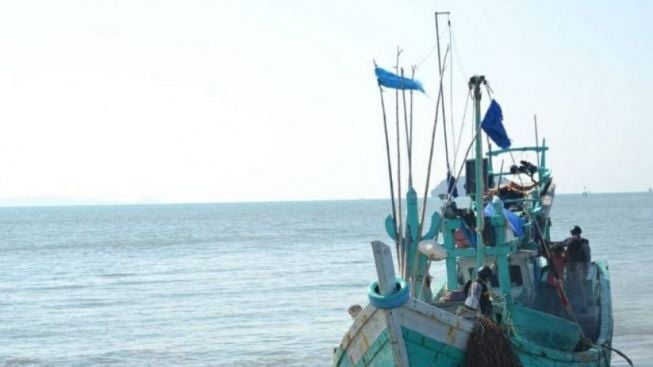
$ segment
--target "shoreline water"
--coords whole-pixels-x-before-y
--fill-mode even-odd
[[[221,366],[330,366],[331,352],[352,322],[346,310],[351,304],[366,304],[368,284],[376,278],[370,246],[371,240],[387,240],[382,223],[389,210],[388,199],[311,202],[144,205],[21,208],[0,208],[0,268],[0,286],[3,321],[0,325],[0,365],[61,366],[104,365],[137,366],[148,365]],[[640,296],[649,290],[640,274],[653,259],[649,222],[653,215],[653,195],[643,194],[558,195],[553,206],[553,238],[563,239],[572,225],[580,224],[591,243],[593,258],[608,260],[611,272],[615,325],[614,346],[629,355],[638,366],[653,360],[653,340],[644,337],[653,327],[653,300]],[[627,364],[613,355],[613,367]],[[437,208],[432,201],[429,210]]]

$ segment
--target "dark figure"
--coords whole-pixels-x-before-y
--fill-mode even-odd
[[[587,292],[585,285],[585,281],[591,260],[591,251],[588,240],[581,237],[582,230],[579,226],[575,226],[570,230],[571,236],[563,242],[566,248],[569,264],[567,282],[567,286],[572,296],[572,304],[580,306],[581,310],[585,309],[588,305]]]
[[[568,261],[567,254],[566,256],[565,249],[559,244],[555,245],[551,248],[551,252],[550,264],[551,270],[548,275],[547,283],[551,285],[555,285],[561,283],[564,278],[565,271],[565,267]]]
[[[477,273],[477,277],[473,280],[468,281],[464,288],[464,293],[466,298],[464,303],[465,307],[478,313],[479,312],[484,315],[491,318],[493,314],[493,308],[488,285],[487,285],[492,274],[492,270],[487,266],[482,266]]]
[[[554,245],[550,251],[549,268],[545,293],[546,297],[546,311],[552,314],[559,316],[563,313],[563,306],[566,302],[566,299],[563,300],[564,296],[560,292],[565,274],[565,270],[568,260],[564,248],[560,245]]]

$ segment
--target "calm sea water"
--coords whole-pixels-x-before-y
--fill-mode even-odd
[[[385,238],[382,221],[389,211],[389,201],[355,201],[239,204],[22,208],[0,208],[0,366],[329,366],[332,352],[351,323],[347,308],[353,303],[366,304],[366,287],[376,278],[369,241]],[[558,195],[552,214],[554,236],[562,240],[573,223],[581,225],[592,246],[594,259],[608,259],[611,268],[615,325],[614,346],[628,354],[638,366],[653,366],[653,300],[649,273],[653,268],[653,194],[594,194],[588,197]],[[627,365],[614,356],[613,366]]]

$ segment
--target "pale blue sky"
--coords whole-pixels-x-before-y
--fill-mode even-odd
[[[645,190],[653,184],[653,166],[647,150],[653,137],[647,106],[653,79],[651,68],[653,45],[653,3],[641,1],[588,1],[568,2],[482,1],[478,2],[377,0],[373,1],[61,1],[20,1],[0,3],[0,193],[0,203],[103,202],[200,202],[377,198],[388,196],[384,141],[378,91],[373,74],[372,59],[389,68],[394,64],[396,46],[403,48],[402,65],[421,64],[416,75],[426,85],[427,95],[416,97],[415,178],[418,191],[422,193],[435,94],[434,11],[450,11],[454,35],[455,125],[460,126],[467,78],[476,72],[487,76],[504,111],[505,124],[515,144],[533,142],[533,113],[538,115],[540,135],[553,147],[549,159],[560,192],[580,192],[585,185],[593,192]],[[443,177],[442,153],[439,149],[433,182]],[[447,43],[446,27],[442,27],[443,49]]]

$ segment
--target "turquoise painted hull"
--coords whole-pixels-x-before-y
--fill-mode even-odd
[[[334,352],[333,359],[333,366],[342,367],[359,367],[402,366],[396,353],[405,353],[408,366],[466,366],[465,352],[467,340],[471,332],[473,323],[434,306],[411,298],[407,303],[395,309],[387,310],[378,309],[370,304],[357,316],[351,328]],[[612,316],[609,275],[606,264],[602,263],[600,284],[601,292],[601,317],[599,334],[596,340],[597,345],[581,352],[566,351],[543,346],[541,342],[525,339],[522,334],[511,336],[513,350],[524,367],[610,367],[611,355],[609,348],[600,348],[600,344],[610,346],[612,337]],[[401,334],[395,340],[404,347],[393,346],[391,329],[388,324],[396,321]],[[538,323],[535,319],[530,322]]]
[[[407,302],[408,306],[392,310],[382,310],[370,305],[358,316],[352,327],[334,353],[333,365],[338,367],[391,366],[397,366],[397,348],[392,346],[392,333],[387,326],[386,319],[391,313],[399,314],[400,341],[408,358],[408,366],[460,366],[464,361],[465,357],[464,346],[472,328],[472,324],[465,320],[452,315],[443,322],[437,318],[437,314],[429,313],[429,306],[433,312],[434,307],[412,299]]]
[[[517,356],[524,367],[583,367],[610,366],[610,353],[605,351],[594,348],[582,353],[569,353],[561,354],[554,350],[548,350],[551,354],[546,354],[547,350],[529,346],[528,342],[517,342],[515,350]],[[403,337],[406,343],[410,366],[456,367],[465,365],[465,351],[451,347],[444,343],[422,336],[418,333],[407,329],[403,329]],[[339,348],[336,352],[337,361],[334,361],[334,366],[343,367],[369,367],[394,366],[393,352],[390,346],[387,332],[384,332],[357,363],[353,364],[349,359],[343,357],[344,351]]]
[[[409,357],[409,362],[411,366],[436,366],[440,367],[449,366],[459,366],[464,360],[464,351],[449,346],[443,343],[422,336],[418,333],[407,329],[402,329],[403,337],[405,341]],[[393,366],[394,362],[392,350],[389,343],[389,338],[387,332],[384,332],[371,347],[359,362],[353,365],[350,360],[344,358],[335,365],[343,367],[384,366]]]
[[[595,348],[582,352],[562,352],[537,346],[532,344],[525,340],[514,340],[514,350],[521,363],[525,367],[597,367],[610,366],[610,353],[606,350]],[[426,337],[418,332],[402,327],[402,336],[404,340],[408,357],[409,366],[425,366],[444,367],[465,366],[465,351],[449,345],[445,342]],[[368,349],[361,354],[361,358],[354,361],[348,358],[346,350],[339,346],[334,355],[334,366],[343,367],[369,367],[396,366],[387,330],[384,330]]]

